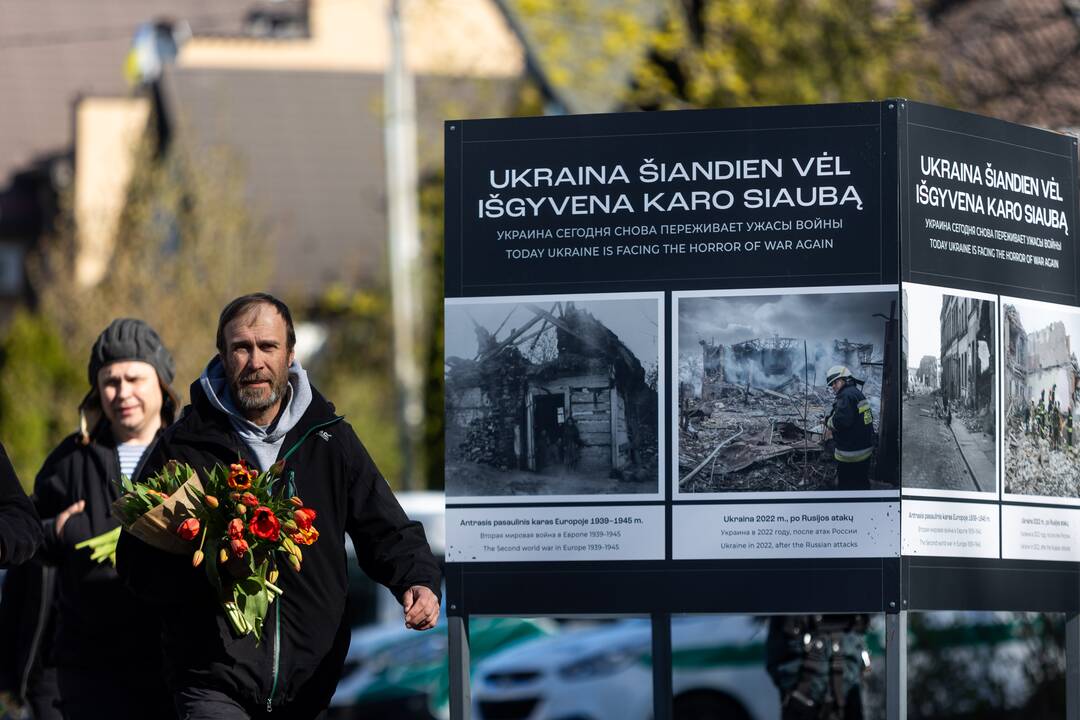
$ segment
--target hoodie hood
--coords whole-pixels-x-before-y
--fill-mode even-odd
[[[285,436],[300,420],[312,402],[312,391],[306,372],[296,358],[288,370],[288,382],[282,409],[275,421],[265,428],[257,425],[246,419],[238,409],[231,395],[224,367],[220,356],[215,356],[201,374],[199,382],[209,401],[215,408],[225,414],[239,436],[252,452],[259,462],[260,470],[265,471],[275,462]]]

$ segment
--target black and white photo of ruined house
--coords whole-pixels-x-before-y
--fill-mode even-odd
[[[658,493],[658,402],[660,318],[657,297],[601,300],[553,298],[534,301],[446,303],[446,348],[445,353],[446,495],[461,497],[610,495]]]
[[[913,284],[904,284],[904,336],[902,342],[905,372],[903,393],[902,478],[903,487],[966,493],[996,493],[996,356],[996,304],[990,299],[960,291]]]
[[[1003,377],[1005,417],[1004,436],[1004,492],[1008,494],[1080,499],[1080,449],[1076,432],[1080,409],[1080,372],[1075,347],[1080,334],[1080,315],[1076,311],[1046,304],[1003,300],[1002,315]]]
[[[834,445],[824,424],[835,397],[825,377],[832,366],[843,365],[862,383],[861,389],[871,404],[878,439],[869,473],[870,490],[896,490],[895,447],[879,440],[891,431],[882,427],[883,412],[895,419],[896,409],[883,407],[883,385],[893,388],[891,395],[895,399],[895,340],[897,336],[896,291],[843,292],[692,297],[678,297],[678,488],[680,493],[827,491],[837,490]]]

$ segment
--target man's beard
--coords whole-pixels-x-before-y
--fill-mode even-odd
[[[233,394],[240,409],[247,412],[261,412],[273,406],[284,394],[288,381],[288,372],[286,368],[280,377],[276,380],[271,381],[269,392],[263,395],[261,391],[247,386],[243,381],[255,379],[267,379],[254,376],[238,379],[233,387]]]

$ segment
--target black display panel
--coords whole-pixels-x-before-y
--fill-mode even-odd
[[[1013,442],[1018,404],[1043,378],[1004,362],[1013,321],[1077,305],[1075,141],[1064,136],[902,100],[875,103],[446,122],[446,457],[448,606],[451,614],[526,614],[686,612],[865,612],[995,606],[1055,610],[1074,602],[1080,538],[1080,497],[1035,497],[1020,462],[1030,447]],[[867,429],[856,443],[828,422],[838,407],[829,379],[839,366],[854,376]],[[1012,588],[1021,575],[1039,592],[1023,602]],[[840,458],[864,462],[855,473]],[[943,581],[953,571],[964,587]]]

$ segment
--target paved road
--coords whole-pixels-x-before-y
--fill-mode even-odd
[[[968,431],[961,421],[953,421],[951,428],[961,452],[980,490],[986,492],[996,492],[996,456],[994,439],[985,433]]]
[[[934,396],[904,398],[903,407],[902,457],[902,483],[904,487],[950,490],[974,491],[978,489],[966,464],[951,430],[945,425],[943,420],[933,417]]]

